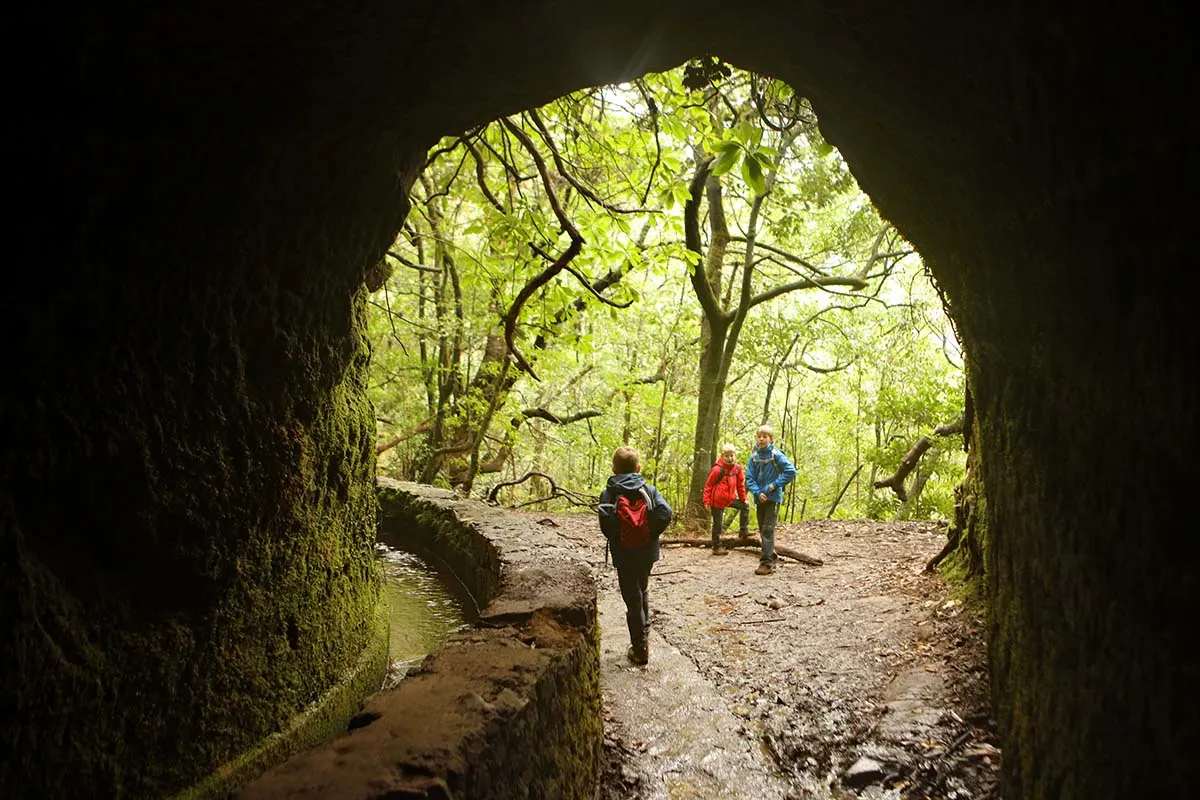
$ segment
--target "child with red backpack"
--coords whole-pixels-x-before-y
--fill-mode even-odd
[[[726,555],[728,551],[720,544],[725,509],[731,506],[739,510],[739,535],[744,538],[749,535],[749,506],[746,500],[746,486],[744,472],[736,459],[736,447],[731,444],[724,444],[721,449],[721,454],[708,476],[703,491],[703,503],[710,511],[712,519],[712,556]]]
[[[640,473],[641,466],[637,451],[633,447],[621,446],[613,454],[613,473],[599,497],[599,525],[607,539],[617,573],[620,590],[627,609],[627,623],[631,644],[626,656],[633,664],[644,665],[648,662],[649,609],[648,604],[648,580],[653,564],[660,556],[659,538],[672,519],[672,509],[655,487],[647,483]]]

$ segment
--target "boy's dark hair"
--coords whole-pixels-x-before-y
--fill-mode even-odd
[[[640,461],[638,453],[633,447],[627,446],[620,446],[614,452],[612,462],[613,474],[622,474],[636,472],[638,468]]]

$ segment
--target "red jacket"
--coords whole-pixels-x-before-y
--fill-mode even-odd
[[[703,491],[703,504],[717,508],[727,508],[735,499],[746,501],[746,487],[743,467],[737,463],[727,465],[719,459],[710,472]]]

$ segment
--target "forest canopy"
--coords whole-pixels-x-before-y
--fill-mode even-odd
[[[917,252],[878,213],[835,148],[823,140],[813,108],[785,84],[707,58],[626,84],[586,89],[438,143],[411,194],[412,210],[386,257],[370,275],[371,398],[377,410],[379,470],[388,476],[443,485],[517,506],[550,497],[552,507],[585,506],[605,483],[615,447],[630,443],[642,453],[643,471],[677,509],[698,510],[700,487],[723,442],[734,443],[744,463],[757,425],[769,423],[800,473],[781,512],[786,521],[810,517],[949,518],[964,465],[962,434],[952,427],[965,411],[962,355],[941,297]],[[925,448],[890,487],[875,488],[896,472],[923,436]]]

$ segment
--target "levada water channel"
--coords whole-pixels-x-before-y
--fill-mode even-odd
[[[437,649],[448,636],[469,624],[478,614],[474,601],[453,575],[435,560],[398,546],[393,542],[379,540],[376,545],[383,582],[382,590],[388,607],[390,627],[388,684],[393,685],[427,655]]]

